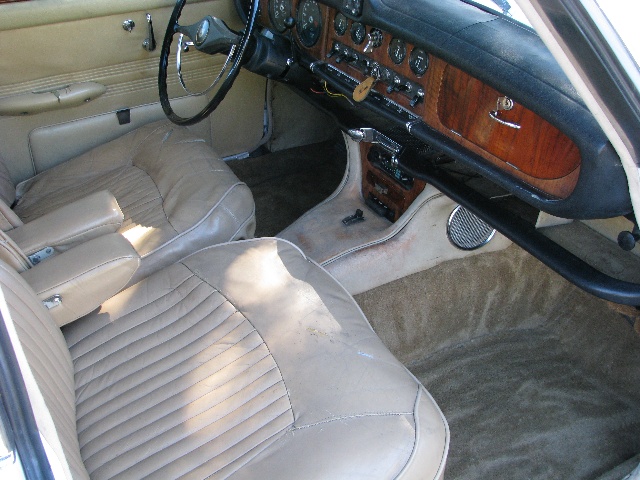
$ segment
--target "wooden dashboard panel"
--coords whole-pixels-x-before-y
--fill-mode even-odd
[[[388,54],[389,44],[394,36],[382,31],[384,37],[381,45],[365,56],[420,85],[424,90],[424,100],[413,107],[406,96],[395,92],[388,94],[384,83],[380,82],[374,88],[380,93],[421,118],[428,125],[512,176],[528,184],[550,198],[565,199],[572,193],[578,181],[581,161],[579,149],[569,138],[552,125],[531,111],[516,103],[511,110],[500,110],[498,117],[502,120],[521,125],[519,130],[502,125],[489,117],[489,112],[496,109],[496,103],[501,94],[489,86],[427,52],[429,57],[429,67],[425,75],[418,77],[409,68],[408,57],[399,65],[392,62]],[[317,44],[310,48],[300,47],[318,60],[326,61],[358,81],[364,80],[366,76],[347,62],[336,62],[335,57],[326,58],[336,41],[359,52],[363,50],[364,44],[355,45],[351,39],[349,32],[354,22],[348,19],[347,33],[338,36],[333,27],[336,10],[320,3],[323,20],[323,31]],[[261,0],[261,10],[260,23],[270,25],[267,0]],[[292,0],[292,15],[296,16],[299,0]],[[297,28],[293,27],[292,38],[298,40]],[[407,51],[411,52],[415,45],[406,43]],[[367,33],[371,32],[371,26],[366,26]]]
[[[527,175],[540,179],[558,179],[570,174],[580,165],[580,152],[572,141],[556,128],[529,110],[509,100],[509,109],[499,109],[499,99],[506,99],[503,95],[487,85],[449,64],[445,69],[439,96],[437,110],[440,121],[444,126]]]

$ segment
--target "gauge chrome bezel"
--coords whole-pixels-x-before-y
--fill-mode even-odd
[[[299,41],[301,42],[304,47],[311,48],[317,44],[322,34],[323,24],[323,17],[321,7],[316,0],[301,0],[298,6],[296,18],[296,29]],[[317,32],[313,33],[311,37],[306,37],[307,32],[308,33],[312,31],[303,27],[304,23],[302,17],[304,14],[305,8],[315,8],[317,12],[318,23]]]
[[[350,35],[351,39],[355,45],[360,45],[365,42],[364,41],[366,38],[366,27],[363,23],[359,22],[353,22],[350,29]],[[356,30],[360,29],[361,27],[363,32],[362,38],[359,42],[355,36],[355,34]]]
[[[414,47],[411,52],[409,56],[409,65],[411,70],[417,77],[421,77],[425,75],[429,67],[430,60],[427,52],[423,49],[419,47]],[[424,68],[418,68],[416,65],[416,56],[421,53],[425,59],[425,64]]]
[[[334,15],[333,25],[334,31],[338,36],[342,36],[346,34],[349,29],[349,21],[347,17],[341,12],[337,12],[335,16]],[[344,30],[338,28],[338,20],[339,18],[344,20]]]

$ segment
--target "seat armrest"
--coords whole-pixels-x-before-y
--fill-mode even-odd
[[[41,250],[46,247],[52,247],[58,252],[62,252],[82,243],[97,237],[114,232],[121,226],[124,216],[114,196],[109,192],[105,190],[90,195],[80,200],[71,203],[11,230],[7,233],[27,256]]]
[[[59,326],[65,325],[91,312],[122,289],[129,281],[139,266],[140,257],[128,241],[118,233],[112,233],[86,242],[35,266],[21,274],[43,302],[56,296],[60,297],[60,302],[49,302],[49,312]]]

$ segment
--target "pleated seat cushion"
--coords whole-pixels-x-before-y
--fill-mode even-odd
[[[280,239],[255,239],[209,247],[153,275],[116,295],[93,313],[59,330],[21,278],[9,267],[0,268],[0,284],[10,307],[5,316],[14,322],[29,365],[22,367],[26,379],[32,371],[35,381],[27,382],[30,398],[44,397],[34,412],[41,432],[70,478],[165,479],[238,479],[442,478],[448,445],[448,428],[442,414],[426,390],[382,344],[349,294],[326,271],[305,257],[297,247]]]
[[[113,194],[124,214],[124,221],[119,231],[129,240],[142,258],[141,265],[131,284],[195,251],[210,245],[235,239],[252,237],[255,229],[255,215],[253,198],[249,190],[202,140],[191,135],[187,129],[165,122],[158,122],[141,128],[33,177],[17,186],[17,202],[13,210],[24,222],[28,222],[69,203],[80,200],[94,192],[107,190]]]

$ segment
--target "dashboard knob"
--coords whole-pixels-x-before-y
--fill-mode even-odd
[[[412,99],[410,102],[410,106],[413,108],[414,107],[419,103],[420,103],[424,100],[425,94],[424,92],[421,88]]]
[[[383,35],[381,31],[377,29],[372,29],[367,35],[367,39],[368,39],[367,43],[364,48],[363,53],[369,53],[373,52],[374,48],[377,48],[381,46],[383,39]]]
[[[640,232],[637,231],[637,227],[636,226],[632,232],[627,231],[623,231],[619,233],[617,240],[618,245],[625,251],[630,251],[633,249],[640,238]]]

